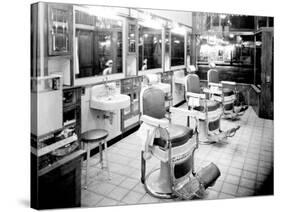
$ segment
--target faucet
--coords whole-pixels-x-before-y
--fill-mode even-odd
[[[104,85],[106,90],[106,96],[109,96],[109,86],[107,81],[108,81],[107,75],[103,80]]]

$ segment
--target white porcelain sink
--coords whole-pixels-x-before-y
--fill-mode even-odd
[[[171,91],[170,84],[164,83],[155,83],[157,84],[153,84],[152,87],[154,87],[160,89],[166,93],[169,93]]]
[[[93,96],[91,97],[90,106],[91,108],[106,111],[111,111],[125,108],[129,106],[130,106],[130,98],[128,95],[120,94],[113,94],[115,95],[103,96]]]

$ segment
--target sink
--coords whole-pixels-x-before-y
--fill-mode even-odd
[[[169,93],[171,89],[170,86],[170,84],[164,83],[156,83],[158,84],[154,84],[151,86],[159,89],[160,89],[166,93]]]
[[[129,106],[130,106],[130,98],[128,95],[120,94],[113,94],[115,95],[103,96],[93,96],[91,97],[90,106],[91,108],[106,111],[112,111],[125,108]]]

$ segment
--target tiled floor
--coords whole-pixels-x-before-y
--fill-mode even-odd
[[[213,161],[220,169],[221,175],[213,187],[207,188],[204,199],[218,199],[259,195],[262,187],[273,169],[273,121],[264,119],[258,118],[252,108],[249,108],[240,120],[233,122],[226,120],[222,120],[222,129],[227,129],[235,125],[241,126],[234,137],[228,139],[228,143],[223,145],[200,145],[195,155],[195,163],[196,171]],[[111,174],[111,181],[107,180],[106,172],[102,172],[97,168],[91,166],[89,174],[90,178],[90,182],[87,190],[82,189],[82,207],[91,207],[147,203],[155,203],[181,200],[163,200],[152,197],[145,191],[143,186],[140,181],[140,152],[141,144],[137,136],[133,133],[112,146],[108,150],[109,159]],[[147,165],[147,169],[152,169],[159,166],[159,162],[155,159],[150,159]],[[97,155],[90,159],[91,165],[96,163],[98,159]],[[85,169],[82,172],[82,185],[84,185],[85,173]],[[182,124],[187,123],[183,119]]]

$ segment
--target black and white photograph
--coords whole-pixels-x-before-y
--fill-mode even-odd
[[[94,207],[137,204],[159,203],[172,201],[222,199],[264,195],[273,195],[273,102],[274,18],[269,16],[256,16],[236,14],[178,11],[150,9],[39,2],[31,5],[31,112],[31,161],[32,176],[31,193],[31,207],[39,209],[78,207]]]
[[[29,195],[21,202],[26,207],[38,210],[51,209],[98,209],[102,207],[113,209],[128,206],[145,206],[147,211],[151,205],[184,204],[180,210],[188,209],[189,204],[199,204],[217,201],[218,206],[221,202],[230,201],[234,205],[243,199],[261,203],[264,198],[274,198],[276,178],[275,144],[276,128],[275,124],[276,112],[274,76],[276,72],[275,61],[275,13],[265,12],[248,12],[241,4],[241,11],[230,10],[235,1],[228,2],[230,9],[204,9],[193,10],[186,7],[165,7],[159,2],[159,8],[144,3],[139,5],[97,1],[67,2],[58,0],[50,2],[25,2],[29,10],[29,27],[27,31],[29,67],[22,75],[26,75],[28,102],[28,124],[25,138],[20,141],[27,146],[24,160],[28,163]],[[11,140],[10,149],[15,148],[18,141]],[[8,158],[17,158],[12,151]],[[19,98],[18,107],[22,104]]]

